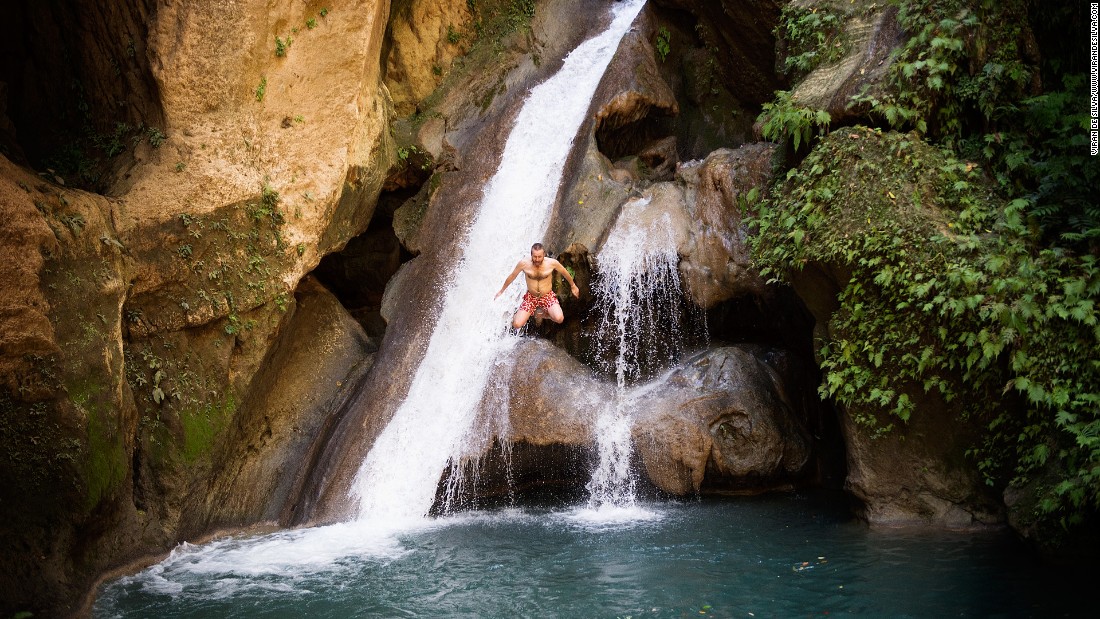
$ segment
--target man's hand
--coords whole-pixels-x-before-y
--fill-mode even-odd
[[[574,284],[572,285],[571,286],[571,291],[573,295],[575,298],[579,298],[579,288]]]

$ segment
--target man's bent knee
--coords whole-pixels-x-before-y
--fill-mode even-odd
[[[515,329],[520,329],[526,324],[530,317],[530,314],[523,312],[517,312],[514,316],[512,323],[512,327]]]
[[[559,324],[563,323],[564,319],[564,315],[559,305],[555,305],[550,308],[548,312],[550,319],[554,322]]]

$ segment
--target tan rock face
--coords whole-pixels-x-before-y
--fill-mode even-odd
[[[67,614],[97,572],[205,531],[214,522],[239,524],[277,515],[290,489],[236,494],[249,500],[215,504],[199,500],[218,474],[226,454],[248,453],[248,446],[279,444],[268,458],[234,464],[234,477],[219,481],[228,493],[287,466],[272,460],[305,448],[293,428],[321,432],[309,400],[291,398],[256,422],[257,389],[277,394],[265,365],[277,361],[288,374],[316,360],[286,351],[283,331],[300,329],[289,318],[298,281],[324,256],[367,228],[394,151],[388,129],[392,110],[379,66],[389,2],[364,0],[322,10],[318,3],[246,0],[239,2],[160,2],[149,12],[114,5],[79,9],[91,27],[61,33],[60,38],[82,60],[90,113],[105,115],[122,102],[146,124],[136,141],[124,136],[106,198],[63,186],[60,175],[35,176],[0,158],[0,218],[9,265],[0,276],[0,355],[4,442],[11,453],[26,453],[19,470],[2,470],[4,478],[25,479],[25,486],[3,489],[4,547],[26,549],[3,559],[23,566],[18,572],[0,568],[2,612],[28,610],[47,615]],[[329,405],[346,395],[348,379],[321,391]],[[47,72],[28,90],[68,82],[61,72]],[[53,67],[41,48],[28,54],[38,67]],[[347,326],[336,310],[314,320]],[[345,360],[361,353],[353,347],[340,349]],[[29,98],[5,106],[13,115]],[[128,47],[120,32],[139,39]],[[29,129],[20,115],[16,134]],[[115,117],[92,118],[110,127]]]
[[[0,437],[8,455],[0,461],[0,520],[0,543],[9,549],[0,560],[0,600],[22,608],[71,610],[88,577],[72,567],[72,545],[83,542],[79,528],[93,519],[104,528],[133,525],[133,509],[127,514],[111,509],[126,497],[138,420],[130,389],[124,378],[121,306],[126,291],[122,247],[112,233],[110,218],[113,205],[107,198],[61,187],[32,175],[0,158],[0,205],[3,209],[4,276],[0,276],[0,369]]]
[[[60,252],[59,240],[54,236],[43,215],[36,207],[36,202],[47,209],[47,195],[31,186],[47,186],[38,178],[18,168],[5,159],[0,159],[0,229],[0,259],[5,267],[0,271],[0,288],[3,292],[0,302],[0,376],[5,390],[14,393],[32,388],[20,374],[24,356],[33,355],[43,357],[59,352],[52,326],[48,318],[50,306],[41,289],[40,275],[46,256]]]
[[[613,397],[612,385],[594,380],[585,366],[544,340],[531,339],[521,342],[514,355],[511,370],[503,380],[508,390],[508,422],[506,440],[541,445],[553,443],[586,445],[592,442],[592,427],[598,410]]]
[[[122,232],[147,220],[162,221],[182,212],[198,214],[223,206],[241,203],[257,195],[265,183],[280,194],[288,222],[289,244],[306,243],[305,265],[320,258],[315,252],[339,245],[356,232],[350,219],[371,213],[359,204],[377,193],[379,163],[393,156],[386,152],[388,115],[376,60],[381,49],[388,7],[386,2],[363,0],[331,10],[321,17],[318,7],[286,0],[274,3],[245,1],[229,12],[217,3],[177,3],[163,7],[150,27],[149,57],[165,111],[167,141],[160,147],[138,155],[142,166],[113,190],[125,196],[127,217],[119,219]],[[345,228],[319,247],[311,240],[337,232],[341,226]]]
[[[418,103],[439,86],[444,73],[449,70],[454,59],[467,51],[473,38],[472,19],[466,0],[396,0],[391,10],[389,30],[389,53],[385,60],[385,82],[391,93],[397,113],[403,116],[414,112]]]

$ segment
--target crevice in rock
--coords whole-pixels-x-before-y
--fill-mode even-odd
[[[652,109],[639,119],[625,119],[614,116],[607,118],[600,124],[595,133],[597,146],[600,152],[612,161],[640,153],[653,143],[671,135],[673,130],[673,118],[665,114],[656,114]],[[651,168],[655,168],[665,162],[651,159],[642,161]]]
[[[88,3],[77,0],[17,0],[7,13],[11,23],[20,25],[0,40],[0,152],[16,163],[31,166],[56,182],[101,193],[108,192],[113,182],[133,164],[135,147],[144,143],[155,148],[165,139],[163,114],[145,47],[155,3],[150,0],[131,0],[115,3]]]
[[[135,509],[143,511],[147,510],[144,481],[142,473],[142,450],[138,448],[133,449],[132,464],[132,497]]]
[[[716,305],[707,312],[708,333],[711,339],[734,343],[753,343],[779,346],[792,351],[803,357],[812,358],[814,317],[805,307],[800,299],[788,286],[772,286],[766,288],[764,295],[742,295],[734,297]]]
[[[834,489],[843,487],[847,472],[846,450],[836,411],[831,402],[821,399],[816,390],[822,378],[815,359],[813,342],[815,319],[800,297],[788,286],[770,285],[762,295],[741,295],[720,303],[707,312],[707,325],[710,340],[742,344],[756,344],[788,351],[789,355],[773,356],[764,353],[759,357],[780,374],[788,376],[792,384],[790,404],[804,420],[812,441],[813,462],[800,478],[790,480],[795,483],[815,485]],[[774,363],[771,359],[781,359],[782,363]],[[705,480],[704,485],[713,485]]]
[[[402,246],[393,229],[392,212],[380,202],[379,207],[365,232],[351,239],[342,250],[325,256],[312,273],[340,302],[370,337],[378,342],[385,333],[386,325],[381,315],[382,301],[386,286],[402,264],[414,257]],[[390,194],[390,206],[395,195]]]
[[[497,439],[488,451],[475,465],[476,475],[474,479],[469,478],[461,509],[481,509],[513,506],[526,507],[558,507],[578,504],[587,497],[586,485],[589,481],[591,465],[595,455],[591,449],[582,446],[555,443],[543,445],[519,442],[506,446]],[[443,496],[452,472],[449,468],[441,478],[436,503],[432,510],[440,510],[444,504]]]

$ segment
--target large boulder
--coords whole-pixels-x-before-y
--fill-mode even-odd
[[[312,277],[306,277],[296,291],[294,307],[268,353],[228,432],[227,444],[232,447],[221,452],[215,467],[219,472],[206,492],[197,493],[195,511],[206,516],[206,527],[244,526],[257,522],[280,522],[285,508],[294,501],[304,480],[303,462],[315,457],[311,450],[317,448],[316,438],[332,425],[352,391],[372,365],[376,346],[339,301]]]
[[[679,496],[699,491],[705,487],[759,490],[788,483],[799,478],[810,461],[811,442],[803,420],[791,402],[795,396],[780,374],[765,361],[764,351],[746,347],[728,346],[706,351],[686,360],[655,384],[646,387],[631,401],[637,408],[633,434],[636,446],[649,478],[662,490]]]
[[[969,529],[999,526],[1004,522],[1005,512],[996,495],[984,484],[980,474],[966,456],[967,449],[974,444],[976,431],[958,424],[954,410],[939,398],[929,395],[918,403],[921,414],[880,437],[861,427],[847,414],[841,415],[848,465],[847,489],[862,502],[861,515],[871,524],[888,526],[927,525],[956,529]]]
[[[620,201],[613,222],[615,226],[633,226],[653,232],[648,236],[669,235],[680,257],[679,270],[689,298],[697,306],[707,310],[733,297],[742,295],[761,296],[764,292],[764,282],[752,265],[747,240],[749,232],[742,223],[743,211],[749,207],[748,196],[754,189],[759,196],[770,180],[774,146],[767,144],[749,144],[734,150],[720,148],[701,162],[691,162],[678,165],[676,182],[660,182],[632,190],[633,196]],[[610,199],[618,195],[612,189],[620,185],[614,179],[592,178],[575,186],[574,191],[591,183],[601,183],[610,189],[600,192],[591,188],[602,208],[588,212],[570,204],[574,224],[590,224],[597,220],[593,212],[607,213]],[[602,243],[606,240],[612,224],[610,219],[600,233],[594,233],[590,227],[568,232],[567,239]],[[645,204],[644,208],[624,208],[626,203]],[[596,245],[597,262],[600,245]]]
[[[743,212],[748,206],[748,195],[755,189],[758,196],[770,182],[775,146],[767,144],[749,144],[735,150],[721,149],[712,153],[700,164],[680,166],[678,174],[688,189],[687,201],[689,217],[692,222],[690,242],[680,252],[682,259],[680,269],[690,297],[695,304],[706,309],[735,296],[747,294],[757,296],[763,294],[764,282],[752,265],[747,239],[749,232],[742,223]]]
[[[491,456],[495,445],[520,446],[522,456],[507,466],[494,465],[491,458],[477,483],[483,492],[504,485],[490,475],[509,473],[544,483],[584,485],[590,471],[574,461],[580,454],[590,459],[595,450],[597,417],[611,412],[609,407],[624,406],[632,420],[632,437],[641,473],[659,490],[678,496],[731,489],[757,491],[786,485],[801,478],[810,460],[810,439],[796,402],[800,399],[781,364],[784,353],[753,346],[728,346],[705,351],[687,359],[660,379],[619,392],[613,383],[593,377],[588,368],[545,340],[528,338],[516,345],[512,358],[503,362],[493,381],[501,395],[493,405],[486,405],[486,418],[478,425],[486,429],[482,441],[471,450],[470,457]]]

